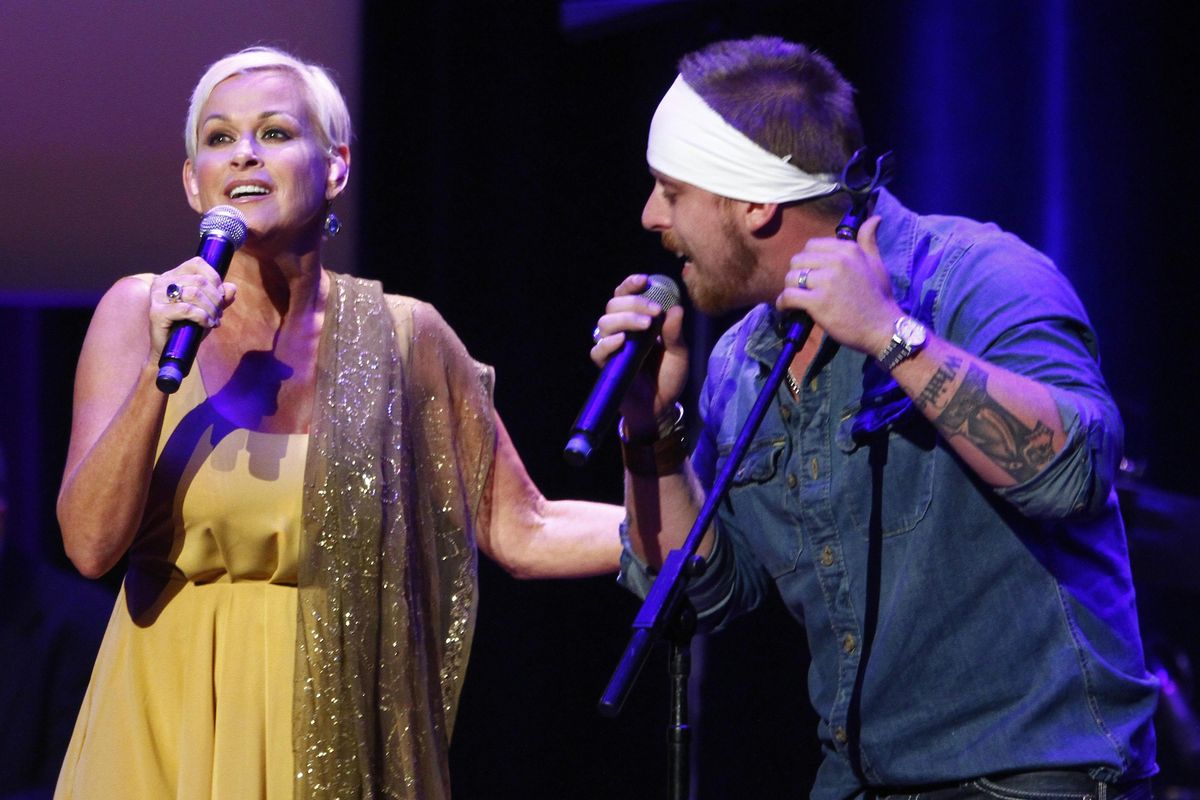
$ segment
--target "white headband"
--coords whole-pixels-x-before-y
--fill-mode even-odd
[[[759,146],[731,125],[708,105],[679,75],[658,106],[651,123],[647,151],[647,162],[652,169],[705,190],[731,199],[765,203],[789,202],[829,195],[839,188],[837,175],[811,175]]]

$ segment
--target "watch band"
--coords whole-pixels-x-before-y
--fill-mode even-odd
[[[899,364],[912,355],[912,347],[903,339],[899,335],[894,333],[892,338],[888,345],[879,355],[878,360],[886,371],[890,372]]]
[[[922,349],[926,341],[926,327],[917,320],[907,315],[903,315],[895,321],[892,339],[879,355],[877,359],[886,371],[890,372],[898,365]]]

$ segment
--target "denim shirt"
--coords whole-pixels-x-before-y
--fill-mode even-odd
[[[1152,723],[1157,685],[1144,666],[1124,532],[1113,483],[1123,433],[1119,417],[1099,370],[1094,334],[1074,290],[1046,257],[997,227],[960,218],[916,216],[885,191],[878,201],[880,250],[899,303],[937,334],[976,356],[1048,385],[1063,419],[1068,445],[1040,473],[1023,484],[995,489],[976,478],[875,361],[827,338],[804,379],[799,400],[781,387],[720,508],[710,569],[688,589],[703,623],[712,629],[758,605],[772,580],[789,610],[805,627],[812,656],[807,686],[826,755],[812,793],[815,798],[850,798],[865,785],[897,787],[945,782],[1017,770],[1062,767],[1084,768],[1102,780],[1133,779],[1155,773]],[[706,490],[722,466],[781,347],[775,311],[766,305],[755,308],[720,339],[711,356],[701,400],[702,430],[691,462]],[[622,579],[637,592],[651,578],[626,547]],[[871,514],[880,532],[875,587],[868,589]],[[871,600],[874,634],[863,631]]]

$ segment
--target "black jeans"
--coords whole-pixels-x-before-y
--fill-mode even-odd
[[[886,789],[867,792],[867,797],[873,800],[1153,800],[1150,778],[1115,784],[1098,781],[1083,771],[1045,770],[973,779],[956,784],[900,789]]]

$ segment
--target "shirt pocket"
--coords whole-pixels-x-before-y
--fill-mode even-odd
[[[936,430],[911,406],[892,413],[883,424],[871,430],[863,430],[860,419],[857,427],[850,408],[843,415],[845,422],[838,438],[842,456],[839,460],[840,472],[833,480],[833,505],[839,527],[867,538],[874,504],[878,496],[882,534],[886,537],[910,532],[927,516],[932,502],[937,444]],[[881,482],[881,491],[876,494],[876,481]],[[873,464],[875,460],[883,460],[881,468]]]
[[[757,559],[773,578],[795,571],[802,549],[802,538],[798,521],[787,511],[786,494],[787,490],[779,465],[784,458],[788,443],[785,437],[761,438],[752,443],[733,477],[728,495],[721,505],[718,516],[724,532],[744,538]],[[717,474],[723,469],[732,448],[731,444],[718,447]]]

